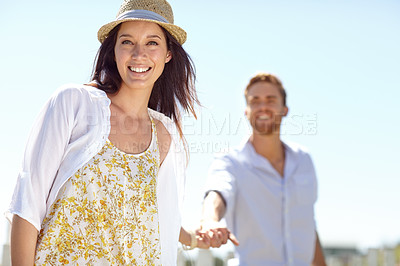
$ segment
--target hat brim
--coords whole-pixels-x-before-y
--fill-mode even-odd
[[[102,26],[99,30],[97,35],[100,42],[103,43],[104,41],[108,36],[112,29],[116,27],[118,25],[124,22],[131,21],[142,21],[151,22],[155,23],[159,25],[169,32],[181,45],[185,42],[187,37],[187,33],[181,28],[180,27],[173,24],[167,23],[162,22],[150,19],[132,18],[125,18],[127,19],[117,20],[109,23]]]

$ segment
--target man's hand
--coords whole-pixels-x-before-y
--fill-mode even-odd
[[[227,243],[228,239],[231,240],[234,245],[239,245],[239,242],[235,236],[223,225],[218,222],[222,219],[226,211],[226,205],[225,201],[220,193],[216,191],[209,191],[203,203],[203,210],[201,223],[200,224],[200,228],[195,232],[203,233],[203,236],[207,238],[211,247],[219,247],[222,245]]]
[[[204,233],[197,231],[196,232],[197,246],[195,247],[203,249],[209,249],[210,247],[210,238]]]
[[[217,248],[218,248],[222,245],[227,243],[228,239],[235,245],[238,246],[239,242],[235,236],[229,230],[229,229],[224,226],[222,226],[218,223],[213,223],[211,224],[209,223],[205,225],[200,226],[202,227],[195,232],[201,234],[202,234],[203,237],[208,239],[206,241],[209,243],[210,247]]]

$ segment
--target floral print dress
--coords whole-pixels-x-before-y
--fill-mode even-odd
[[[127,154],[119,150],[108,140],[100,151],[68,180],[62,187],[42,224],[42,228],[39,234],[35,261],[35,265],[58,265],[62,264],[83,265],[161,265],[161,252],[156,192],[157,178],[160,162],[155,123],[152,118],[152,140],[150,145],[142,154]]]

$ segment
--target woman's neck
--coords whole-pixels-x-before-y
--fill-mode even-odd
[[[128,115],[132,115],[138,117],[148,117],[148,113],[147,109],[150,96],[151,92],[149,93],[145,91],[132,90],[121,87],[116,94],[109,94],[107,95],[111,101],[111,103],[119,109],[124,113]]]

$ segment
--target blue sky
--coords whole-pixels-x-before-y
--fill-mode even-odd
[[[364,247],[400,242],[400,214],[398,210],[400,181],[397,161],[400,148],[399,136],[400,64],[400,1],[270,1],[266,0],[230,1],[212,1],[172,0],[171,4],[174,10],[176,23],[188,32],[188,40],[184,47],[191,56],[196,66],[198,95],[203,105],[198,121],[184,117],[184,128],[191,151],[191,159],[187,172],[187,191],[184,223],[191,227],[198,218],[201,208],[202,189],[213,154],[237,146],[250,132],[244,116],[243,90],[250,77],[258,71],[272,72],[281,78],[288,94],[289,115],[284,122],[282,139],[300,143],[308,148],[314,161],[319,181],[319,197],[316,207],[317,226],[323,244],[335,244],[339,243]],[[121,1],[36,1],[0,1],[0,59],[0,89],[4,98],[0,107],[0,118],[3,123],[1,132],[0,175],[2,179],[0,208],[4,210],[8,205],[20,165],[26,139],[33,122],[40,109],[55,89],[66,83],[83,83],[89,80],[95,55],[99,46],[96,36],[98,28],[114,18]],[[6,220],[0,223],[0,242],[5,240]]]

